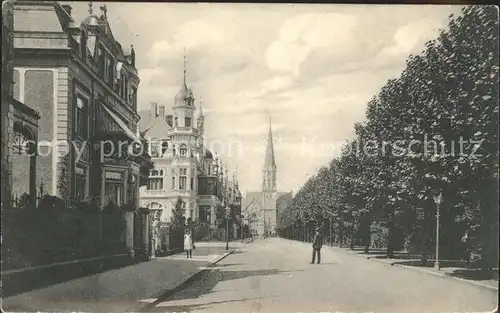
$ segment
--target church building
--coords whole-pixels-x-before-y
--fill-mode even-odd
[[[251,232],[259,236],[268,235],[274,235],[279,227],[279,214],[285,209],[292,199],[292,192],[279,192],[277,188],[277,168],[275,158],[274,148],[271,124],[271,119],[269,122],[269,128],[263,169],[262,186],[262,191],[246,192],[245,203],[241,206],[244,208],[242,213],[247,215],[247,219]]]

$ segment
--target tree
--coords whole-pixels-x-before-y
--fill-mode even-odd
[[[66,204],[69,204],[70,200],[69,177],[69,166],[70,162],[69,161],[70,159],[69,152],[60,158],[58,165],[58,174],[57,189],[59,196],[63,199]]]
[[[184,226],[185,220],[184,213],[185,215],[185,209],[183,200],[179,197],[178,197],[175,204],[174,209],[173,211],[172,209],[171,223],[174,229],[175,228],[179,228]]]

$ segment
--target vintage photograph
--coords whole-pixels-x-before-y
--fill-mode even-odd
[[[498,312],[499,224],[499,9],[494,5],[364,4],[109,2],[10,0],[2,2],[1,203],[1,303],[3,312],[161,312],[226,313],[317,312],[383,313]]]

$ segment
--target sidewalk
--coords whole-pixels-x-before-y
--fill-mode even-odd
[[[218,262],[232,252],[234,247],[227,251],[222,247],[205,247],[197,242],[192,259],[186,259],[184,253],[154,259],[150,261],[77,279],[45,288],[32,291],[3,299],[2,307],[3,311],[17,311],[32,312],[36,311],[57,312],[67,311],[90,312],[121,312],[138,311],[160,295],[177,288],[196,274],[208,267]]]
[[[480,272],[473,273],[473,270],[466,270],[462,267],[454,266],[453,263],[457,263],[456,261],[442,260],[440,270],[436,270],[433,266],[434,260],[428,260],[428,267],[424,267],[420,265],[420,259],[409,257],[408,258],[390,259],[385,258],[385,251],[382,249],[370,249],[369,254],[364,254],[363,248],[355,247],[355,250],[351,250],[347,247],[338,247],[325,244],[323,247],[345,253],[371,260],[392,266],[400,267],[442,277],[459,281],[494,290],[498,290],[498,280],[492,279],[485,277],[472,277],[468,279],[462,277],[473,274],[472,275],[478,274]],[[311,243],[299,241],[293,241],[307,245],[311,245]],[[402,252],[395,252],[400,255],[405,253]],[[289,240],[287,239],[279,238],[283,240]]]
[[[494,290],[498,290],[498,280],[493,279],[486,277],[482,277],[478,276],[481,272],[473,270],[467,270],[463,267],[459,266],[460,261],[450,260],[441,260],[440,262],[441,268],[438,270],[434,268],[434,259],[428,259],[428,265],[425,267],[421,265],[420,258],[416,258],[413,256],[408,256],[408,258],[399,258],[387,259],[385,256],[385,251],[379,250],[370,250],[370,254],[366,254],[361,250],[351,250],[348,248],[333,247],[327,246],[329,248],[345,252],[360,257],[390,265],[418,271],[425,273],[448,278],[486,288]],[[471,277],[468,279],[464,277]],[[399,254],[403,254],[400,251]]]

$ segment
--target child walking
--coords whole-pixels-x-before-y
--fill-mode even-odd
[[[184,238],[184,249],[186,252],[187,259],[188,258],[192,258],[192,254],[193,246],[192,236],[190,230],[186,230],[186,232]]]

